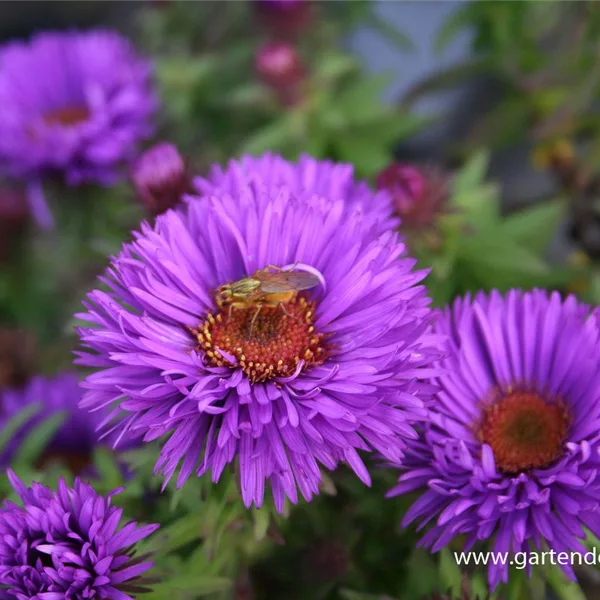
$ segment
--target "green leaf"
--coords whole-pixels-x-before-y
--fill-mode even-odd
[[[30,431],[17,452],[13,462],[16,465],[32,464],[40,457],[65,420],[67,415],[66,411],[61,411],[50,416]]]
[[[432,556],[427,552],[421,549],[415,549],[411,554],[406,567],[406,572],[405,579],[402,583],[402,590],[406,592],[406,598],[422,598],[436,591],[436,587],[439,588],[438,575],[438,568]]]
[[[518,242],[521,246],[534,252],[541,253],[546,249],[556,231],[561,218],[564,212],[562,200],[553,200],[518,212],[505,217],[499,225],[506,238]]]
[[[354,82],[338,94],[334,101],[334,109],[344,120],[356,124],[365,124],[378,119],[385,114],[387,109],[381,102],[381,95],[391,80],[387,75],[383,75],[366,79],[362,79]]]
[[[398,49],[404,51],[409,51],[414,49],[414,45],[410,37],[400,30],[390,24],[386,19],[381,17],[373,10],[372,10],[366,20],[366,25],[384,37]]]
[[[445,548],[440,552],[439,569],[439,581],[442,589],[450,589],[455,593],[459,593],[462,581],[462,574],[460,569],[450,550]]]
[[[35,403],[27,407],[9,420],[0,431],[0,452],[5,449],[7,444],[21,428],[30,419],[41,411],[43,407],[42,403]]]
[[[186,598],[193,599],[226,590],[231,587],[232,583],[229,579],[210,575],[195,575],[184,577],[178,576],[166,581],[151,586],[153,591],[143,595],[145,600],[183,600]]]
[[[94,450],[94,465],[104,486],[108,488],[113,489],[123,486],[123,475],[122,470],[118,463],[118,459],[111,451],[106,448],[99,447]]]
[[[271,518],[270,512],[267,508],[260,509],[253,509],[254,525],[254,536],[257,541],[262,541],[266,536],[269,526]]]
[[[390,162],[392,157],[387,147],[375,144],[370,138],[362,138],[356,135],[340,136],[335,142],[335,146],[340,160],[354,165],[359,176],[364,177],[369,177],[381,170]]]
[[[202,529],[206,516],[203,514],[191,514],[176,521],[170,525],[160,529],[149,539],[138,544],[139,553],[145,553],[150,552],[156,557],[164,556],[174,550],[195,540],[200,540],[202,535]]]
[[[442,26],[437,35],[435,43],[435,51],[439,53],[443,52],[459,31],[469,25],[472,13],[468,5],[458,10],[454,11]]]
[[[326,79],[337,79],[358,69],[358,61],[353,56],[339,53],[327,53],[320,57],[316,65],[316,77]]]
[[[569,580],[563,572],[559,565],[548,565],[545,569],[545,573],[549,584],[555,595],[561,600],[586,600],[587,597],[581,588],[578,584]]]
[[[455,176],[453,180],[453,189],[455,194],[460,194],[464,192],[470,191],[474,188],[478,187],[484,180],[489,166],[489,153],[483,149],[473,154],[462,168]]]
[[[451,207],[457,209],[457,211],[467,222],[470,225],[477,230],[487,227],[496,226],[500,215],[500,204],[498,191],[498,187],[494,184],[489,183],[468,189],[455,193],[452,197],[450,203]]]
[[[291,134],[293,136],[293,123],[291,119],[284,116],[249,135],[246,140],[242,145],[240,151],[241,154],[252,154],[257,155],[269,150],[280,150],[289,143]]]

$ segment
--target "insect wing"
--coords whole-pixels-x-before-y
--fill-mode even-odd
[[[297,271],[283,271],[275,273],[257,273],[254,277],[261,281],[260,291],[265,294],[282,293],[293,291],[298,291],[310,289],[320,284],[319,278],[312,274],[307,272]]]

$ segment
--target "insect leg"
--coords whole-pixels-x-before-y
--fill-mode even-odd
[[[296,322],[302,323],[302,320],[295,316],[291,314],[287,311],[283,302],[279,302],[279,306],[285,315],[285,316],[289,318],[298,321]]]
[[[250,330],[249,334],[252,335],[253,328],[257,318],[264,304],[260,303],[258,304],[257,305],[257,309],[252,319],[250,326]]]

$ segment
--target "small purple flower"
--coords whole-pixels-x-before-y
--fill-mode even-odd
[[[400,221],[393,215],[393,207],[390,195],[386,190],[373,191],[366,182],[355,179],[353,165],[345,163],[337,163],[327,160],[318,160],[306,155],[301,155],[297,162],[291,162],[276,154],[266,153],[258,157],[246,155],[237,160],[231,160],[225,168],[215,164],[207,176],[194,178],[194,184],[200,194],[211,194],[216,190],[222,190],[235,195],[241,187],[245,186],[248,179],[259,178],[272,188],[286,186],[294,196],[300,195],[310,198],[314,195],[337,201],[342,199],[348,212],[359,213],[374,225],[378,232],[385,232],[397,227]]]
[[[150,118],[156,108],[156,99],[150,84],[151,64],[139,58],[128,41],[115,32],[99,30],[85,33],[44,33],[34,36],[30,42],[11,42],[0,48],[0,170],[17,177],[34,178],[60,173],[70,186],[90,181],[109,185],[115,180],[120,166],[134,157],[137,143],[152,133]]]
[[[189,191],[190,181],[184,159],[174,145],[169,143],[159,143],[147,150],[137,159],[132,168],[131,177],[138,195],[143,204],[152,215],[160,214],[176,205],[180,200],[183,194]]]
[[[97,429],[102,423],[102,417],[105,413],[90,413],[78,407],[82,394],[78,376],[73,373],[63,373],[53,377],[36,376],[32,378],[23,386],[0,390],[0,424],[4,424],[27,407],[37,403],[42,405],[42,409],[17,432],[4,451],[0,453],[0,465],[7,466],[22,443],[34,427],[49,417],[60,412],[66,412],[64,421],[40,457],[38,466],[42,467],[51,460],[59,459],[76,474],[82,473],[90,466],[93,452],[98,445],[112,446],[114,439],[100,441]]]
[[[360,210],[349,211],[345,196],[319,197],[315,191],[292,193],[286,186],[267,186],[255,175],[250,184],[243,184],[242,170],[234,166],[230,194],[206,183],[211,195],[189,200],[182,208],[159,215],[153,227],[145,224],[133,243],[126,244],[102,280],[111,289],[91,291],[85,304],[88,312],[77,316],[92,325],[79,330],[83,345],[92,352],[81,352],[79,363],[98,369],[85,380],[84,407],[95,408],[112,405],[127,413],[120,428],[124,436],[139,431],[147,442],[168,434],[155,469],[170,479],[181,464],[177,482],[180,487],[194,473],[199,476],[209,471],[217,482],[226,466],[238,459],[244,504],[262,505],[266,483],[270,484],[277,509],[282,511],[285,497],[297,502],[297,486],[308,501],[319,491],[321,465],[330,470],[346,461],[364,483],[370,484],[369,474],[357,451],[380,452],[389,459],[400,459],[406,440],[415,437],[412,423],[424,415],[424,404],[432,388],[421,381],[433,372],[428,368],[437,355],[428,331],[430,310],[421,282],[426,272],[413,272],[414,260],[403,257],[404,246],[393,231],[377,234]],[[270,265],[302,272],[317,282],[301,293],[291,292],[278,304],[218,305],[217,288],[256,274]],[[338,189],[345,190],[352,180],[349,176],[338,179]]]
[[[436,332],[448,336],[447,356],[440,364],[445,373],[434,381],[440,387],[420,440],[409,447],[402,464],[403,473],[391,496],[423,488],[424,492],[405,515],[404,526],[416,520],[421,526],[432,524],[420,544],[437,552],[457,536],[466,536],[466,551],[479,541],[491,540],[492,550],[499,553],[524,552],[544,544],[557,552],[586,551],[579,538],[585,538],[584,526],[600,536],[600,332],[589,314],[589,308],[570,296],[562,301],[558,293],[509,291],[504,297],[497,292],[458,299],[437,320]],[[490,565],[489,578],[492,588],[509,577],[507,565]],[[571,565],[561,566],[570,578],[575,578]]]
[[[134,557],[132,546],[158,529],[158,525],[137,526],[133,521],[118,530],[123,510],[111,505],[111,499],[119,490],[114,491],[105,498],[97,494],[91,486],[77,479],[71,489],[61,478],[56,492],[38,483],[27,488],[10,469],[7,475],[23,506],[5,501],[0,509],[0,586],[5,587],[0,592],[2,600],[81,600],[95,598],[109,600],[133,600],[133,595],[148,590],[143,586],[149,582],[140,576],[154,566],[145,560],[147,556]]]

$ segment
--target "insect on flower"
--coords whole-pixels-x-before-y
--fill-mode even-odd
[[[263,307],[280,307],[284,314],[288,315],[284,305],[295,299],[299,291],[307,290],[315,287],[321,283],[321,279],[315,274],[294,269],[286,270],[269,264],[265,269],[256,271],[251,277],[246,277],[232,283],[222,285],[217,289],[216,300],[220,310],[229,306],[229,318],[233,309],[247,309],[256,306],[256,310],[249,327],[251,332],[258,316]]]

